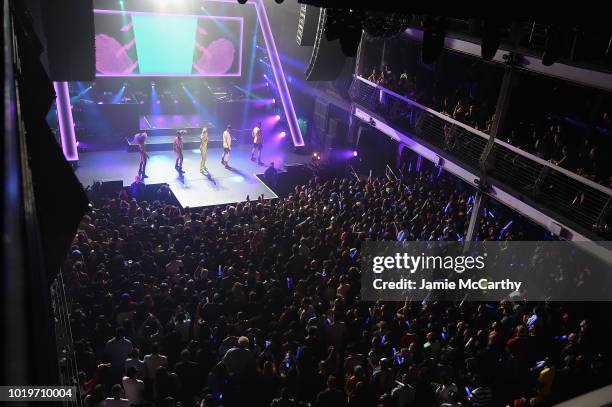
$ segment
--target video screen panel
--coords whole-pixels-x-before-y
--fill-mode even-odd
[[[243,17],[191,15],[168,14],[94,9],[96,57],[96,77],[148,76],[200,76],[205,77],[228,76],[242,76]]]

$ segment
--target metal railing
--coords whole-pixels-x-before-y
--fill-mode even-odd
[[[612,203],[612,189],[608,188],[551,163],[496,138],[485,169],[481,163],[481,158],[490,136],[450,117],[426,107],[412,100],[357,76],[353,82],[350,93],[354,103],[374,113],[399,130],[404,131],[432,146],[443,151],[457,162],[480,173],[486,172],[488,177],[507,186],[520,195],[530,198],[545,207],[602,236],[608,233],[606,225],[612,225],[609,214]]]
[[[51,297],[55,326],[57,353],[59,361],[60,373],[60,386],[73,386],[79,389],[78,376],[78,369],[75,352],[70,321],[70,315],[71,305],[66,295],[62,272],[60,271],[50,287],[51,293]],[[68,401],[62,402],[62,405],[68,407],[81,407],[83,403],[80,393],[74,401]]]

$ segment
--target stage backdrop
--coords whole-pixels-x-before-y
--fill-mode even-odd
[[[168,14],[94,9],[96,57],[96,76],[204,76],[208,77],[221,76],[241,76],[242,67],[243,29],[243,17]]]

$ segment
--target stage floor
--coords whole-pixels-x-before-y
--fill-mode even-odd
[[[151,184],[167,183],[182,207],[199,207],[246,201],[247,194],[252,200],[263,194],[266,199],[278,197],[256,175],[264,172],[272,160],[279,169],[285,164],[306,163],[310,156],[281,151],[277,148],[263,149],[262,160],[266,165],[260,166],[250,160],[251,146],[244,145],[233,148],[229,164],[233,168],[227,169],[220,163],[222,148],[209,148],[207,160],[208,177],[201,174],[199,168],[201,155],[199,149],[185,150],[183,168],[185,172],[181,177],[174,168],[175,154],[171,151],[154,151],[149,153],[150,157],[147,166],[147,176],[144,183]],[[79,158],[79,167],[76,171],[76,175],[84,186],[90,185],[97,181],[122,180],[125,186],[130,185],[138,173],[139,154],[125,151],[83,152]]]

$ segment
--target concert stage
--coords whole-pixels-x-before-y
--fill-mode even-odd
[[[280,146],[270,143],[269,148],[264,147],[262,159],[266,165],[260,166],[250,160],[251,145],[236,146],[232,151],[229,164],[233,169],[226,169],[220,162],[222,148],[208,148],[207,167],[210,173],[208,177],[201,174],[199,168],[201,155],[199,149],[185,149],[183,168],[185,172],[181,177],[174,168],[175,154],[171,151],[154,151],[149,153],[150,157],[147,166],[147,174],[149,178],[145,179],[145,184],[154,184],[167,183],[182,207],[200,207],[245,201],[248,194],[252,200],[263,194],[266,199],[278,197],[275,193],[256,176],[264,172],[272,160],[278,169],[287,164],[296,164],[309,162],[309,156],[282,151]],[[84,187],[98,181],[122,180],[125,187],[129,186],[137,175],[139,158],[137,153],[122,151],[101,151],[81,154],[76,174]]]

